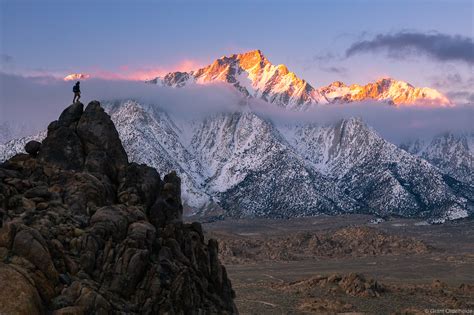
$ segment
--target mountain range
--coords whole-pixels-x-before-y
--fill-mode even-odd
[[[364,85],[353,84],[349,86],[340,81],[334,82],[327,86],[316,88],[292,72],[283,64],[273,65],[263,54],[259,49],[241,54],[234,54],[230,56],[224,56],[216,60],[212,64],[194,71],[186,72],[171,72],[161,77],[157,77],[147,82],[165,86],[176,87],[182,87],[189,84],[204,84],[214,82],[225,82],[232,85],[245,96],[257,98],[294,110],[305,110],[317,104],[341,103],[372,100],[386,102],[397,106],[406,105],[425,105],[452,106],[451,101],[437,90],[425,87],[421,88],[415,87],[408,83],[390,78],[381,78],[375,82]]]
[[[183,201],[189,213],[230,215],[240,217],[290,217],[322,214],[369,213],[381,216],[394,215],[444,220],[465,217],[471,213],[474,197],[474,188],[472,184],[473,136],[443,136],[444,141],[434,139],[416,151],[413,144],[398,147],[385,140],[359,118],[344,119],[334,124],[321,125],[290,123],[275,123],[249,110],[211,115],[204,119],[180,119],[155,107],[129,100],[104,104],[117,128],[120,138],[131,161],[149,164],[162,173],[175,169],[182,180]],[[0,147],[1,160],[21,151],[27,140],[44,138],[44,133],[11,141]],[[444,150],[452,150],[452,155],[438,154]],[[454,157],[460,162],[452,164]],[[456,149],[460,144],[464,150]]]
[[[104,108],[112,118],[130,160],[155,167],[162,174],[175,170],[181,176],[183,203],[188,214],[225,215],[240,217],[295,217],[321,214],[368,213],[380,216],[400,216],[425,218],[436,222],[467,217],[472,213],[474,205],[474,133],[457,134],[449,133],[439,135],[432,139],[415,141],[397,146],[386,140],[359,118],[342,119],[335,123],[320,124],[303,122],[276,122],[244,105],[234,112],[212,113],[203,118],[182,118],[153,105],[133,100],[103,101]],[[273,66],[259,50],[223,58],[206,67],[190,72],[174,72],[147,82],[181,88],[191,84],[225,82],[233,86],[246,98],[257,98],[290,110],[305,110],[314,105],[341,103],[371,99],[387,106],[400,106],[410,104],[452,105],[450,101],[439,92],[428,88],[415,88],[406,82],[385,79],[363,86],[353,85],[347,86],[339,81],[317,90],[282,65]],[[35,136],[12,140],[0,146],[0,161],[22,151],[25,143],[32,139],[41,140],[47,133],[43,132]]]

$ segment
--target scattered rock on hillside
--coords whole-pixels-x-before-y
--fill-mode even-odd
[[[246,236],[215,233],[210,235],[219,239],[220,247],[220,259],[228,263],[252,263],[260,261],[292,261],[325,257],[358,257],[392,255],[420,254],[429,252],[433,249],[424,242],[407,237],[388,234],[376,228],[370,227],[349,227],[318,232],[299,232],[288,234],[284,236],[264,236],[254,235]]]
[[[310,290],[315,287],[331,288],[333,292],[339,291],[351,296],[358,297],[378,297],[385,292],[385,288],[374,279],[367,278],[363,275],[356,273],[351,273],[346,275],[334,274],[327,276],[316,276],[305,280],[289,283],[288,285],[284,285],[283,288],[289,290]]]

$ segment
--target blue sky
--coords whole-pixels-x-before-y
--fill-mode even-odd
[[[285,64],[298,75],[318,87],[338,79],[348,83],[365,83],[382,76],[390,76],[424,86],[435,86],[444,92],[451,92],[460,87],[452,87],[450,78],[459,78],[464,90],[469,90],[470,80],[473,80],[472,63],[460,60],[439,60],[423,53],[415,53],[402,56],[391,56],[382,50],[363,52],[347,58],[344,53],[353,44],[362,40],[371,40],[377,35],[411,32],[422,34],[440,34],[473,39],[473,1],[444,0],[424,1],[420,0],[402,1],[196,1],[96,1],[67,0],[54,1],[1,0],[0,35],[1,71],[25,75],[51,74],[60,76],[71,72],[131,73],[153,69],[172,70],[187,62],[188,67],[207,64],[223,55],[260,48],[271,62]]]

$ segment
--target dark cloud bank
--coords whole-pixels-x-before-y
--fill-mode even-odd
[[[292,112],[256,99],[246,103],[238,93],[227,85],[196,85],[180,89],[166,88],[134,81],[87,80],[81,83],[83,93],[81,101],[87,103],[92,100],[115,100],[134,99],[143,103],[158,106],[176,116],[187,118],[199,118],[213,113],[237,111],[248,107],[241,104],[247,103],[253,111],[278,123],[287,122],[315,123],[322,124],[332,123],[342,118],[360,117],[387,139],[395,143],[421,137],[426,137],[446,131],[461,132],[473,131],[474,105],[466,105],[449,108],[403,107],[399,108],[379,103],[357,103],[337,105],[321,105],[308,112]],[[72,82],[65,82],[49,77],[28,78],[0,73],[0,124],[7,122],[12,125],[28,126],[23,135],[45,129],[48,123],[57,118],[59,114],[72,100]]]
[[[417,54],[421,54],[426,55],[436,60],[443,61],[462,61],[470,64],[474,64],[474,43],[472,38],[465,37],[457,35],[450,35],[438,33],[399,32],[392,34],[378,34],[372,39],[359,41],[352,44],[346,51],[346,57],[350,57],[357,54],[382,50],[387,50],[389,57],[399,58],[403,58],[408,55]]]

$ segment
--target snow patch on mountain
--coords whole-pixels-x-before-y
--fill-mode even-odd
[[[413,154],[386,141],[359,118],[344,119],[330,124],[273,121],[252,111],[246,105],[236,112],[211,114],[203,118],[184,118],[166,112],[153,105],[142,104],[133,100],[106,102],[104,106],[114,122],[130,160],[139,163],[146,163],[156,168],[162,174],[175,169],[182,180],[183,202],[196,213],[205,213],[210,208],[221,207],[224,214],[235,216],[295,217],[325,213],[330,214],[360,212],[381,215],[394,215],[443,219],[456,219],[471,214],[474,197],[474,187],[468,182],[449,177],[426,160],[422,154]],[[2,161],[17,152],[22,152],[24,144],[31,139],[43,139],[45,132],[36,136],[11,141],[0,147]],[[445,149],[454,154],[460,150],[455,149]],[[444,149],[430,151],[442,153]],[[455,140],[448,144],[458,144]]]
[[[260,50],[253,50],[245,53],[222,57],[216,60],[212,64],[194,71],[186,72],[171,72],[162,77],[158,77],[147,82],[172,87],[183,87],[191,83],[204,84],[215,82],[224,82],[231,85],[246,97],[258,98],[273,104],[293,110],[307,110],[319,104],[356,102],[373,100],[392,104],[397,106],[408,105],[453,106],[452,102],[444,95],[437,90],[425,87],[421,88],[415,87],[406,82],[389,78],[382,78],[374,82],[363,85],[353,84],[348,86],[340,81],[336,81],[325,87],[315,88],[292,72],[284,64],[274,65],[266,58]]]
[[[410,153],[420,157],[428,161],[440,169],[444,173],[449,175],[461,181],[474,185],[474,132],[457,133],[447,132],[438,135],[430,139],[417,139],[401,145],[400,147]]]

